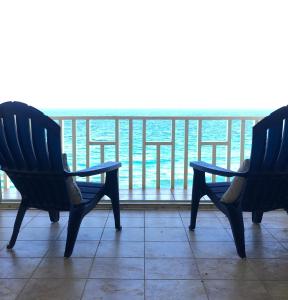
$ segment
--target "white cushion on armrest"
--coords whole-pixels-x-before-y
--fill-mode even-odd
[[[223,195],[220,201],[226,203],[232,203],[236,201],[240,196],[242,192],[245,188],[246,184],[246,178],[242,177],[235,176],[231,183],[231,184],[227,190]],[[239,169],[237,170],[240,172],[244,172],[249,170],[250,164],[250,159],[247,159],[243,161]]]
[[[68,194],[70,199],[73,204],[80,204],[82,200],[81,192],[73,176],[70,176],[66,178],[66,186]],[[68,165],[66,152],[63,154],[62,155],[62,159],[64,170],[69,171],[70,171],[70,169]]]

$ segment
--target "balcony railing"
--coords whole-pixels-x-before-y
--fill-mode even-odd
[[[109,160],[122,161],[122,167],[119,174],[120,189],[144,189],[148,188],[187,189],[191,184],[193,174],[188,168],[190,160],[204,160],[228,168],[237,169],[241,161],[250,155],[252,132],[252,126],[262,118],[258,116],[242,117],[238,116],[228,117],[212,116],[202,117],[138,116],[58,116],[53,118],[62,128],[62,150],[67,153],[69,164],[72,170],[80,169]],[[8,191],[13,191],[13,187],[7,176],[2,173],[1,177],[3,197],[3,202]],[[214,175],[207,179],[213,181],[223,180]],[[99,178],[88,178],[85,180],[104,180],[103,176]]]

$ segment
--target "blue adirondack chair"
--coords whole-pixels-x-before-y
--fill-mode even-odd
[[[121,231],[120,219],[118,176],[118,169],[122,165],[118,162],[109,162],[75,172],[70,172],[64,169],[62,158],[61,147],[60,126],[51,119],[38,110],[21,102],[5,102],[0,105],[0,162],[1,168],[9,177],[20,193],[22,198],[14,225],[12,236],[7,248],[11,249],[15,244],[26,209],[33,208],[48,211],[51,222],[58,222],[60,211],[69,211],[69,217],[66,244],[64,256],[71,257],[80,226],[83,217],[92,210],[105,194],[111,199],[116,229]],[[105,184],[86,182],[76,182],[80,192],[81,202],[76,204],[72,203],[70,194],[67,187],[67,179],[72,176],[78,176],[82,177],[100,174],[106,173]]]
[[[207,194],[217,208],[221,211],[228,217],[231,227],[238,255],[243,258],[246,257],[245,246],[243,216],[242,211],[252,212],[252,219],[253,223],[261,223],[263,213],[269,211],[277,209],[288,209],[288,105],[275,111],[263,119],[253,127],[252,146],[250,160],[250,168],[243,172],[234,172],[230,170],[199,161],[189,163],[193,167],[194,173],[191,207],[191,220],[189,230],[195,230],[197,214],[200,198]],[[205,177],[205,173],[213,174],[228,177],[238,176],[246,179],[246,183],[241,194],[235,202],[231,203],[224,203],[220,201],[223,195],[227,190],[230,184],[226,182],[206,183]]]

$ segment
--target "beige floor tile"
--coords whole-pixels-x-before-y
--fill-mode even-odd
[[[107,218],[111,211],[110,210],[100,209],[94,209],[88,213],[85,218],[88,217],[105,217]]]
[[[33,275],[33,278],[87,278],[91,267],[92,262],[92,258],[72,258],[67,259],[61,258],[44,258]]]
[[[46,214],[47,216],[47,212],[44,212],[40,210],[31,208],[32,209],[28,209],[25,214],[25,216],[38,216],[41,212]],[[60,212],[60,215],[62,215],[62,212]]]
[[[132,210],[126,209],[128,210],[121,210],[120,213],[122,219],[122,217],[125,218],[135,218],[133,217],[140,218],[144,218],[145,212],[145,210],[141,209],[143,210],[134,210],[130,209]],[[111,216],[111,218],[113,217],[113,213],[111,212],[109,216],[109,219]]]
[[[40,258],[0,258],[0,278],[19,278],[17,279],[25,278],[29,278],[40,263]]]
[[[199,270],[202,278],[205,279],[227,279],[248,280],[256,280],[257,278],[256,274],[252,270],[247,261],[242,259],[210,259],[204,258],[206,259],[196,259]]]
[[[83,296],[82,300],[99,300],[97,299],[106,300],[120,300],[124,299],[139,300],[144,300],[144,280],[136,280],[102,279],[88,279]]]
[[[92,266],[89,278],[99,278],[103,279],[107,278],[116,279],[144,279],[144,258],[104,258],[96,257]]]
[[[178,300],[183,299],[207,300],[206,292],[201,281],[199,280],[146,280],[145,285],[145,300]]]
[[[146,228],[153,227],[173,227],[171,228],[179,227],[183,228],[183,224],[181,218],[169,218],[161,217],[157,218],[153,217],[146,217],[145,220],[145,226]]]
[[[254,224],[251,219],[251,217],[247,218],[244,217],[244,214],[243,216],[243,220],[245,229],[256,228],[260,228],[265,226],[261,226],[261,224]],[[231,226],[227,217],[226,218],[224,214],[222,214],[220,218],[219,216],[218,218],[220,222],[223,226],[225,228],[231,228]]]
[[[44,279],[30,279],[30,280],[22,292],[17,299],[22,300],[30,300],[34,299],[49,300],[51,299],[56,300],[80,300],[82,292],[83,292],[86,280],[84,279],[54,279]]]
[[[288,241],[288,224],[286,228],[268,228],[269,233],[271,233],[274,238],[280,241]],[[288,219],[288,216],[287,217]]]
[[[288,241],[286,242],[281,242],[281,244],[284,248],[288,250]]]
[[[12,216],[16,217],[18,210],[14,209],[0,209],[0,217],[5,216]],[[30,209],[26,211],[25,216],[26,217],[30,217],[37,216],[40,212],[40,210],[34,209]]]
[[[126,227],[133,227],[135,228],[140,227],[144,227],[144,217],[125,217],[121,216],[121,225],[123,228]],[[106,227],[110,227],[114,228],[115,226],[115,222],[113,217],[109,217],[106,224]]]
[[[265,242],[270,241],[276,241],[275,237],[266,229],[263,227],[256,226],[253,228],[245,228],[245,240],[246,242],[261,241]],[[229,229],[227,229],[231,237],[234,235],[232,235],[232,231],[229,227]]]
[[[191,214],[191,210],[189,206],[189,210],[188,208],[186,209],[179,209],[179,213],[182,219],[183,218],[190,218]],[[209,214],[209,215],[211,219],[211,214]],[[199,211],[198,214],[199,216]]]
[[[288,298],[288,281],[264,281],[263,283],[266,289],[270,295],[272,300],[287,300]]]
[[[200,276],[196,262],[193,258],[145,258],[145,279],[200,279]]]
[[[104,227],[107,221],[107,217],[98,216],[94,216],[90,217],[89,215],[83,218],[81,225],[81,227]]]
[[[199,228],[224,228],[224,227],[216,216],[214,216],[210,218],[197,218],[196,222],[196,226],[195,230],[197,230]],[[190,224],[190,218],[182,218],[183,222],[185,227],[188,228]]]
[[[30,220],[26,225],[25,227],[52,227],[50,228],[62,226],[63,227],[67,224],[68,220],[68,217],[60,217],[59,221],[54,223],[50,221],[50,219],[48,215],[46,216],[39,216],[31,218],[30,219]]]
[[[276,216],[277,217],[287,217],[287,212],[283,209],[277,209],[279,210],[268,211],[270,212],[265,212],[263,215],[263,219],[265,220],[267,218],[272,217],[272,218]]]
[[[205,241],[219,241],[217,242],[226,241],[233,241],[233,239],[229,234],[226,229],[222,228],[214,228],[216,229],[210,228],[198,228],[193,231],[190,231],[188,227],[186,230],[189,240],[195,242],[200,241],[198,242]]]
[[[46,211],[42,210],[38,210],[38,214],[36,214],[36,216],[43,217],[48,217],[49,220],[49,213]],[[60,218],[65,217],[67,217],[69,214],[69,212],[67,211],[60,211]],[[36,209],[35,211],[37,211]],[[30,213],[30,210],[29,211]]]
[[[245,228],[245,241],[249,242],[258,241],[262,241],[266,242],[271,241],[275,241],[273,234],[272,234],[266,229],[262,226],[257,226],[257,225],[252,228]]]
[[[251,259],[250,258],[249,263],[251,267],[259,279],[260,280],[288,280],[288,260],[286,259]]]
[[[8,241],[1,241],[0,239],[0,251],[2,251],[4,247],[6,250],[6,247],[8,243]]]
[[[267,221],[263,220],[261,224],[266,228],[283,228],[283,229],[288,227],[288,216],[287,214],[287,218],[278,218],[275,216],[276,217],[272,219],[272,218]]]
[[[7,250],[6,245],[11,236],[16,211],[0,211],[0,299],[14,299],[20,291],[21,296],[16,299],[129,299],[157,299],[194,299],[198,296],[202,299],[207,299],[201,278],[209,294],[209,299],[256,299],[287,299],[288,271],[288,214],[281,211],[265,213],[262,224],[256,225],[251,222],[251,213],[244,213],[247,260],[238,257],[227,218],[217,210],[199,210],[196,230],[192,232],[187,231],[190,220],[190,209],[174,210],[163,209],[155,210],[121,210],[121,214],[123,230],[118,233],[114,227],[112,210],[94,210],[84,218],[72,256],[68,259],[63,258],[65,245],[67,225],[61,224],[51,224],[47,211],[29,210],[26,216],[29,221],[22,229],[13,250]],[[67,221],[68,212],[61,213],[63,223]],[[159,196],[167,196],[171,192],[154,194]],[[145,292],[144,277],[147,281]]]
[[[238,258],[235,245],[234,242],[190,242],[192,250],[196,258]]]
[[[17,296],[23,288],[27,281],[27,279],[16,279],[12,278],[14,279],[0,279],[0,299],[3,300],[13,300],[17,298]]]
[[[27,257],[33,258],[34,257],[43,257],[47,251],[49,246],[49,242],[47,241],[22,241],[18,240],[20,241],[16,241],[16,243],[12,249],[6,249],[6,247],[3,248],[0,252],[0,257],[8,257],[12,258]]]
[[[136,242],[104,241],[102,240],[99,245],[96,255],[98,257],[144,257],[144,242]]]
[[[145,257],[160,258],[171,258],[175,257],[176,258],[180,257],[189,258],[193,257],[193,255],[192,251],[188,242],[145,242]]]
[[[10,240],[12,234],[13,228],[0,228],[0,239],[1,241],[5,241]]]
[[[99,241],[86,241],[76,240],[76,242],[73,250],[72,257],[81,257],[85,258],[94,257],[99,243]],[[50,244],[46,254],[47,257],[63,257],[64,255],[65,248],[66,242],[64,241],[52,241]]]
[[[200,218],[205,218],[214,219],[216,215],[216,211],[214,210],[200,210],[199,208],[197,215],[197,219]],[[179,212],[182,218],[188,218],[190,219],[191,214],[191,210],[189,209],[185,210],[179,210]]]
[[[179,212],[176,210],[146,210],[145,213],[145,218],[179,218],[180,216]]]
[[[113,228],[107,228],[109,227],[105,228],[101,239],[103,240],[120,241],[144,241],[144,228],[124,228],[120,231],[117,231]]]
[[[267,241],[269,242],[264,241],[266,242],[247,242],[245,243],[246,247],[246,254],[248,258],[288,258],[288,252],[286,248],[281,245],[281,243],[276,241],[272,242]]]
[[[77,237],[77,240],[80,241],[96,241],[101,239],[102,231],[103,233],[103,228],[101,227],[80,227]],[[66,240],[67,236],[67,228],[65,228],[62,232],[58,239],[61,240]]]
[[[145,228],[145,241],[162,241],[181,242],[188,241],[188,238],[184,228]]]
[[[34,241],[39,240],[37,241],[52,240],[56,240],[60,235],[64,228],[65,227],[58,225],[60,224],[55,224],[50,227],[36,227],[38,228],[32,227],[26,227],[21,230],[18,236],[18,240],[29,241]]]
[[[5,215],[5,217],[10,216],[14,216],[15,218],[17,214],[17,210],[11,209],[0,209],[0,217],[4,217]]]
[[[230,299],[237,300],[269,300],[270,296],[262,283],[258,281],[249,281],[227,280],[206,280],[204,283],[210,300],[232,300]]]
[[[14,227],[14,223],[15,223],[16,216],[0,216],[0,227]],[[23,222],[22,220],[22,225],[20,226],[24,226],[31,221],[32,217],[24,217]]]

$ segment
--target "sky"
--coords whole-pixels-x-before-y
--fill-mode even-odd
[[[83,0],[79,1],[69,0],[19,0],[0,0],[0,102],[10,100],[22,101],[40,108],[173,108],[181,109],[208,108],[275,108],[288,104],[288,1],[246,0],[237,1],[231,0],[188,0],[120,0]]]

